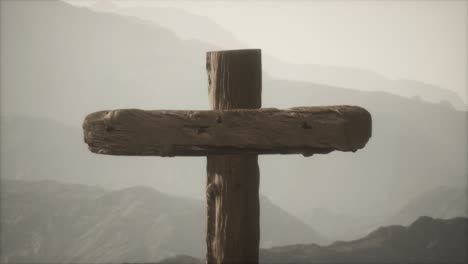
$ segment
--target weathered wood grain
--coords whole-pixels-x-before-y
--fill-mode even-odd
[[[260,225],[259,184],[259,176],[258,155],[209,155],[207,159],[207,180],[206,184],[207,204],[207,230],[206,241],[207,245],[206,264],[245,263],[256,264],[259,260]],[[261,107],[262,76],[261,71],[261,50],[233,50],[229,51],[207,52],[207,70],[209,82],[208,88],[211,110],[226,110],[239,108],[244,109],[256,109]],[[217,123],[234,124],[240,120],[229,121],[228,117],[217,116]],[[241,132],[238,136],[243,137]]]
[[[260,215],[259,192],[260,172],[258,162],[258,155],[216,155],[207,157],[207,185],[206,189],[207,199],[207,264],[238,263],[258,263],[258,256],[260,236],[260,224],[259,219]]]
[[[207,53],[207,65],[209,102],[212,110],[245,109],[256,109],[261,108],[262,76],[261,57],[261,49],[245,49],[243,50],[236,50],[214,51]]]
[[[365,109],[354,106],[331,106],[327,107],[304,107],[281,110],[276,109],[207,111],[172,111],[168,110],[146,111],[134,109],[128,109],[96,112],[87,116],[83,125],[85,141],[92,152],[103,154],[122,155],[188,156],[196,156],[226,154],[302,154],[306,156],[317,153],[328,153],[334,150],[343,151],[355,151],[364,147],[371,135],[371,116]]]

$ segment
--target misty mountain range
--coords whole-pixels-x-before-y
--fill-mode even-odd
[[[38,181],[24,181],[3,179],[1,186],[2,213],[1,256],[1,263],[147,263],[165,259],[181,264],[182,258],[173,256],[187,255],[202,259],[205,252],[205,207],[202,201],[168,195],[151,188],[140,186],[111,191],[89,186],[74,184],[66,184],[50,180]],[[443,260],[456,261],[463,261],[467,242],[468,218],[454,218],[447,220],[420,217],[407,228],[400,226],[381,227],[360,239],[348,242],[334,242],[327,246],[318,246],[326,244],[324,238],[299,220],[273,204],[265,197],[261,197],[261,247],[268,248],[261,251],[261,260],[266,263],[307,263],[311,261],[328,262],[340,262],[359,261],[372,262],[412,260],[427,263]],[[440,199],[449,204],[451,199]],[[435,212],[440,209],[436,207],[431,211]],[[440,188],[432,193],[439,193]]]
[[[264,53],[262,66],[269,74],[279,79],[311,82],[357,90],[372,91],[382,91],[409,98],[420,98],[428,102],[452,104],[457,110],[467,110],[467,106],[456,93],[433,85],[417,81],[400,79],[392,80],[384,76],[368,70],[357,68],[333,66],[329,65],[304,65],[288,63]],[[246,46],[232,34],[208,18],[190,13],[180,9],[168,7],[134,6],[121,7],[109,0],[100,0],[91,6],[91,9],[100,12],[106,12],[139,18],[161,26],[170,30],[183,39],[196,39],[213,44],[222,49],[242,49]]]
[[[468,192],[468,188],[456,188],[442,187],[442,186],[426,192],[408,202],[408,204],[396,212],[391,218],[387,219],[387,224],[393,224],[408,225],[421,216],[429,216],[435,218],[440,218],[445,219],[454,218],[460,216],[468,217],[468,200],[466,196]]]
[[[383,220],[379,222],[379,226],[386,225],[401,225],[405,226],[409,225],[422,216],[427,216],[439,219],[447,219],[459,217],[468,217],[468,201],[467,196],[468,190],[465,188],[458,188],[441,186],[423,193],[408,202],[407,204],[393,212],[389,212]],[[304,222],[327,236],[330,241],[342,240],[353,240],[371,232],[376,228],[376,220],[371,218],[337,213],[325,208],[318,208],[311,210],[306,210],[299,216]],[[342,222],[349,223],[343,226]]]
[[[396,225],[378,228],[361,239],[347,242],[336,242],[328,246],[308,245],[294,245],[261,250],[260,263],[466,263],[467,259],[466,249],[468,244],[467,236],[468,232],[468,219],[462,217],[444,220],[427,217],[421,217],[406,227]]]
[[[466,250],[468,246],[468,218],[459,217],[445,220],[422,216],[408,226],[394,225],[378,228],[362,238],[347,242],[339,241],[326,246],[322,246],[315,244],[300,244],[264,249],[260,249],[260,263],[382,263],[467,263],[468,257]],[[157,262],[161,264],[200,264],[204,262],[200,259],[185,255],[179,255]]]
[[[38,181],[23,181],[2,179],[1,190],[2,212],[1,223],[2,227],[1,244],[2,252],[1,263],[30,263],[34,262],[45,263],[99,263],[142,262],[154,261],[180,254],[190,255],[200,258],[204,256],[205,250],[206,210],[204,201],[177,197],[162,193],[152,188],[140,186],[111,191],[89,186],[73,184],[65,184],[50,180]],[[323,243],[328,241],[313,229],[275,205],[265,197],[261,197],[261,246],[266,247],[286,245],[294,243]]]

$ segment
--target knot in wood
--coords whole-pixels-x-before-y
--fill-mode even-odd
[[[212,202],[219,194],[219,188],[217,184],[212,182],[213,183],[208,184],[206,188],[206,195],[207,201]]]

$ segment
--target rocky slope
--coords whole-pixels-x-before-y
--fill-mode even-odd
[[[392,226],[382,227],[372,232],[364,238],[347,242],[335,242],[329,246],[323,247],[316,245],[296,245],[266,249],[261,252],[261,263],[309,263],[313,262],[324,263],[466,263],[467,259],[468,237],[468,218],[456,218],[445,220],[421,217],[408,227],[400,226]]]
[[[180,254],[195,256],[201,258],[205,253],[205,209],[204,202],[165,194],[148,187],[134,187],[111,191],[80,185],[65,184],[54,181],[39,181],[33,182],[1,179],[1,263],[71,263],[144,262],[155,261]],[[309,227],[272,203],[266,198],[261,198],[261,244],[265,246],[299,243],[322,242],[323,238]]]
[[[407,227],[401,226],[392,226],[382,227],[372,232],[368,235],[360,239],[347,242],[336,242],[328,246],[320,246],[315,244],[301,245],[293,245],[260,250],[260,263],[340,263],[426,263],[468,263],[468,218],[454,218],[445,220],[426,217],[421,217]],[[178,256],[159,263],[177,263],[182,260],[193,264],[204,263],[199,259],[191,258],[187,256]]]

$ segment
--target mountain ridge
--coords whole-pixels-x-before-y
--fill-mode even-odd
[[[0,261],[4,263],[25,263],[29,262],[60,263],[91,263],[144,262],[155,261],[180,254],[202,257],[205,253],[206,207],[202,201],[169,195],[150,187],[138,186],[117,190],[106,190],[82,185],[61,183],[57,181],[36,181],[14,180],[1,178],[1,207],[2,211],[1,226],[3,231],[0,235],[2,253]],[[293,242],[318,242],[324,239],[316,232],[262,196],[260,200],[262,233],[261,245],[284,245]]]
[[[418,97],[428,102],[437,103],[447,103],[459,110],[468,111],[468,105],[462,100],[458,94],[450,90],[444,89],[435,85],[414,80],[392,79],[367,69],[333,65],[295,64],[284,61],[264,53],[263,60],[263,67],[273,78],[308,82],[336,86],[363,91],[381,91],[409,98]],[[121,7],[110,1],[99,1],[88,8],[95,11],[111,13],[134,17],[148,21],[156,25],[160,25],[171,30],[183,38],[188,38],[211,43],[223,49],[237,49],[245,47],[232,33],[226,30],[209,18],[194,14],[184,10],[172,7],[153,7],[145,6]]]
[[[432,189],[421,194],[408,202],[408,204],[396,211],[388,221],[390,223],[407,225],[417,219],[419,214],[440,219],[447,219],[457,217],[468,217],[468,188],[461,188],[442,186]]]
[[[321,246],[314,244],[300,244],[269,248],[260,250],[260,263],[362,263],[465,263],[468,259],[467,251],[468,241],[468,218],[459,217],[451,219],[436,219],[426,216],[422,216],[408,226],[402,226],[396,225],[381,227],[373,231],[363,238],[347,242],[338,241],[326,246]],[[186,256],[178,256],[157,263],[178,263],[179,259],[192,264],[203,263],[202,260]]]

